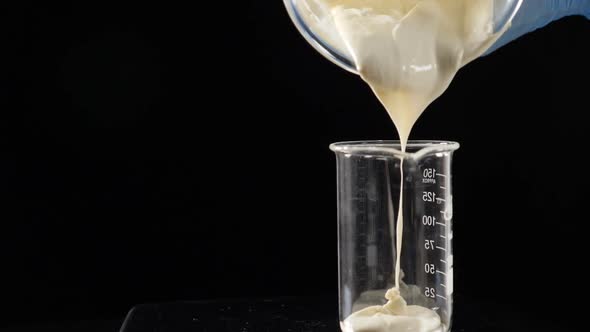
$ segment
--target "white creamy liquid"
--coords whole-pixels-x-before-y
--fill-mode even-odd
[[[298,9],[312,29],[327,43],[341,50],[353,60],[360,75],[367,82],[386,109],[396,126],[404,152],[413,125],[429,104],[444,92],[459,69],[485,52],[502,33],[493,33],[493,0],[302,0]],[[395,277],[395,287],[387,292],[388,303],[383,306],[372,306],[353,313],[341,324],[344,332],[383,332],[388,331],[425,332],[446,331],[437,313],[427,308],[407,304],[398,291],[400,284],[400,260],[403,228],[402,201],[403,182],[402,180],[397,225],[397,241]]]

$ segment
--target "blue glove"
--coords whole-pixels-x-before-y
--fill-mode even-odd
[[[513,40],[527,33],[542,27],[551,22],[566,16],[575,15],[583,15],[590,19],[590,0],[524,0],[519,10],[513,19],[511,27],[500,38],[485,54],[489,54]]]

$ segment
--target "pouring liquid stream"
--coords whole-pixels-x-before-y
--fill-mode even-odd
[[[402,152],[406,152],[406,147],[412,127],[428,105],[444,92],[459,69],[485,52],[501,35],[505,30],[493,33],[494,0],[305,0],[309,21],[324,25],[329,21],[336,30],[316,29],[325,33],[322,38],[327,41],[334,41],[343,46],[352,58],[360,75],[369,86],[386,109],[396,128],[400,139]],[[406,331],[425,332],[446,331],[437,313],[428,308],[407,304],[400,294],[401,258],[403,226],[403,195],[404,179],[402,158],[400,162],[400,195],[397,219],[396,242],[395,287],[386,292],[385,298],[389,301],[383,306],[372,306],[353,313],[342,324],[342,329],[347,332],[367,332]]]

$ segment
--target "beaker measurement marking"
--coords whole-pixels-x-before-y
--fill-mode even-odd
[[[438,175],[437,172],[435,168],[425,168],[423,171],[423,178],[426,179],[431,179],[435,178],[436,175]]]
[[[443,298],[441,299],[447,300],[447,298],[443,296],[436,294],[436,297]]]
[[[422,199],[425,202],[438,202],[439,198],[437,197],[437,193],[430,191],[423,191],[422,194],[423,194]]]
[[[435,246],[434,240],[427,240],[429,239],[425,240],[425,246],[424,246],[426,250],[434,250]]]
[[[443,202],[446,202],[446,200],[442,198],[436,198],[436,199],[440,205],[441,200]]]
[[[437,249],[441,250],[446,252],[446,249],[442,247],[436,246]]]
[[[447,261],[446,261],[442,259],[440,259],[441,262],[447,264]]]
[[[442,235],[440,235],[441,238],[446,239],[446,236]]]
[[[443,271],[436,270],[436,273],[438,273],[446,276],[446,273],[442,272]]]
[[[422,221],[423,225],[428,226],[434,226],[436,222],[436,217],[432,216],[425,215],[423,216],[422,217]]]
[[[424,271],[428,274],[435,274],[437,270],[436,269],[435,265],[433,264],[426,263],[424,267]]]
[[[447,176],[445,174],[437,173],[436,172],[436,176],[445,177]]]
[[[446,224],[437,222],[436,224],[439,225],[446,227],[447,225]]]
[[[446,190],[447,188],[443,186],[440,186],[440,189]]]
[[[444,288],[448,287],[446,285],[441,283],[440,286],[442,286]]]

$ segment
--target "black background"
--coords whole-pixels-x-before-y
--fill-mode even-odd
[[[150,4],[142,2],[76,1],[55,3],[23,1],[0,5],[0,264],[0,327],[28,322],[120,318],[136,303],[217,298],[323,295],[337,297],[335,162],[328,143],[345,140],[398,138],[391,122],[363,81],[324,60],[297,34],[280,1],[238,1],[209,6],[171,1]],[[572,16],[522,38],[462,69],[446,93],[430,106],[413,130],[412,139],[452,139],[462,143],[454,162],[455,256],[455,294],[464,304],[481,303],[492,309],[503,301],[512,309],[518,322],[541,318],[568,323],[576,311],[565,306],[587,297],[589,166],[587,161],[589,49],[590,23]]]

